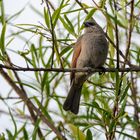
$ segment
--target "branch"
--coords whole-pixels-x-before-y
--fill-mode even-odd
[[[86,14],[88,14],[88,10],[87,12],[86,8],[84,8],[83,4],[78,0],[75,1],[78,3],[81,8],[83,8],[83,9]]]
[[[52,42],[52,55],[51,66],[52,69],[53,65],[55,52],[55,48],[57,52],[59,55],[59,52],[57,46],[55,42],[56,42],[56,36],[54,30],[55,27],[54,26],[52,17],[51,10],[49,4],[50,4],[49,0],[44,0],[46,4],[48,11],[50,22],[51,28]],[[63,64],[60,58],[59,59],[60,63],[62,68],[63,68]],[[53,9],[54,11],[54,8]]]
[[[61,140],[65,140],[65,137],[56,129],[58,128],[55,128],[54,124],[51,123],[48,119],[49,118],[46,118],[40,110],[40,109],[35,106],[27,96],[24,96],[24,92],[19,88],[9,76],[3,69],[0,69],[0,73],[3,77],[15,91],[24,102],[26,105],[33,109],[43,122],[48,125],[48,126]]]
[[[119,69],[119,34],[118,29],[117,16],[117,12],[116,14],[117,10],[117,5],[115,0],[114,1],[115,15],[115,31],[116,41],[116,45],[117,57],[116,55],[117,59],[117,69]]]
[[[31,120],[32,118],[31,117],[27,115],[23,115],[16,113],[13,114],[13,115],[18,118],[22,119]],[[0,109],[0,114],[3,115],[9,115],[9,112],[7,112],[4,110]]]
[[[133,21],[134,7],[134,0],[132,0],[131,3],[131,10],[129,24],[129,28],[128,39],[126,51],[125,57],[125,59],[126,57],[125,62],[127,58],[128,58],[129,54],[129,52],[131,44],[131,40],[133,28]]]
[[[22,91],[25,97],[26,96],[28,99],[27,94],[22,84],[20,83],[22,83],[20,78],[16,70],[15,72],[13,69],[13,72],[19,84],[20,90],[22,90]],[[32,124],[33,122],[34,126],[37,120],[37,117],[32,108],[27,104],[27,107],[30,113],[32,120]],[[37,131],[38,133],[38,137],[39,135],[40,139],[44,140],[44,138],[41,130],[39,126]],[[12,63],[10,58],[6,52],[7,58],[8,62],[7,60],[8,65],[12,67],[13,65],[13,63]]]
[[[140,67],[139,66],[135,66],[128,68],[118,68],[120,69],[112,68],[104,68],[106,69],[96,68],[97,69],[88,67],[86,68],[78,68],[80,69],[76,68],[65,68],[67,69],[59,68],[32,68],[26,67],[28,68],[22,67],[8,66],[1,64],[0,65],[0,69],[6,69],[18,71],[40,71],[55,72],[65,72],[63,73],[68,72],[118,72],[116,71],[123,72],[138,72],[140,71]]]

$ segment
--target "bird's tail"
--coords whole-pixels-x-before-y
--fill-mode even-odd
[[[69,92],[67,97],[64,103],[63,108],[64,110],[68,111],[68,110],[75,114],[77,114],[79,110],[80,99],[82,87],[82,84],[80,87],[73,82],[75,81],[73,81]]]

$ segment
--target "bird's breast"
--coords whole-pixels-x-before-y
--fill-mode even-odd
[[[94,67],[98,67],[102,66],[105,62],[107,56],[108,48],[108,44],[104,35],[103,34],[99,34],[90,33],[86,34],[85,34],[82,39],[81,46],[81,53],[78,59],[80,66],[82,65],[82,67],[86,66],[87,67],[93,66]]]

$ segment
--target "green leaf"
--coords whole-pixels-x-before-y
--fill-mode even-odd
[[[92,18],[93,14],[95,13],[97,9],[95,8],[93,8],[87,15],[85,19],[85,21],[86,21]],[[82,30],[84,27],[84,25],[82,25],[80,30]]]
[[[68,11],[65,12],[65,11],[60,14],[68,14],[81,11],[83,10],[83,8],[79,8],[77,9],[76,9]],[[87,9],[91,8],[90,9],[93,7],[89,7]]]
[[[120,104],[127,95],[128,93],[128,90],[131,84],[129,82],[125,89],[125,92],[124,90],[122,97],[121,95]]]
[[[5,14],[4,5],[4,1],[1,0],[0,2],[0,6],[1,14],[0,20],[3,26],[6,22],[5,19]]]
[[[70,47],[66,47],[61,51],[60,56],[60,57],[67,53],[71,48]]]
[[[66,15],[64,15],[65,21],[66,19],[68,26],[69,24],[69,28],[71,31],[70,32],[76,36],[75,29],[74,31],[74,26],[72,25],[72,21],[70,21]]]
[[[43,92],[44,88],[46,89],[45,92],[48,98],[49,95],[50,97],[50,79],[49,81],[50,77],[49,79],[49,73],[48,72],[44,72],[41,84],[41,89]]]
[[[106,16],[107,24],[107,30],[109,38],[114,42],[114,35],[113,30],[114,28],[111,21],[109,17],[105,15]],[[109,43],[110,56],[113,60],[115,53],[115,49],[111,43]],[[111,61],[110,59],[110,64],[109,62],[110,66],[114,67],[112,66],[114,66],[114,61]]]
[[[26,130],[24,126],[23,132],[24,140],[29,140],[29,138],[27,130]]]
[[[13,18],[17,18],[17,16],[18,16],[24,11],[25,7],[23,8],[19,11],[12,15],[11,14],[9,18],[8,16],[7,22],[10,22]]]
[[[34,98],[38,106],[46,117],[51,121],[52,124],[53,122],[51,117],[44,106],[42,106],[41,102],[38,100],[36,96],[34,96]]]
[[[38,9],[37,8],[39,7],[35,7],[31,4],[29,5],[32,10],[38,15],[41,17],[43,17],[43,16],[42,12]]]
[[[8,140],[15,140],[12,138],[14,138],[10,130],[6,129],[7,134],[8,136]]]
[[[113,131],[116,127],[116,120],[112,120],[111,124],[109,126],[109,133],[112,133]]]
[[[72,31],[70,27],[66,22],[67,21],[63,20],[65,19],[60,16],[59,18],[61,22],[67,31],[68,32],[74,36],[75,37],[77,37],[77,35]]]
[[[89,106],[94,107],[100,109],[100,107],[98,103],[94,101],[94,102],[91,103],[93,104],[85,103],[85,104]]]
[[[0,47],[3,54],[5,54],[5,36],[6,28],[6,24],[4,24],[2,28],[2,30],[0,40]]]
[[[0,135],[0,140],[6,140],[5,135],[6,134],[2,133]]]
[[[32,140],[36,140],[37,138],[37,133],[39,125],[39,124],[41,121],[39,118],[35,123],[33,132],[32,136]]]
[[[85,135],[79,128],[72,124],[68,124],[70,129],[71,129],[71,130],[73,134],[73,136],[74,136],[79,140],[86,140],[86,136]]]
[[[44,9],[44,14],[45,22],[48,28],[50,29],[50,20],[48,11],[45,7]]]
[[[85,19],[85,21],[90,19],[90,17],[91,19],[94,13],[95,13],[97,9],[95,8],[94,8],[91,10],[90,11],[87,15]]]
[[[22,84],[24,86],[31,88],[33,90],[34,88],[35,91],[39,91],[38,87],[32,84],[33,83],[29,83],[26,81],[24,81],[20,83],[19,82],[15,82],[15,83]]]
[[[125,139],[127,137],[132,139],[130,140],[139,140],[137,138],[129,134],[122,132],[116,130],[116,132],[122,135],[126,136]]]
[[[125,109],[127,101],[127,97],[126,95],[124,99],[123,100],[123,104],[122,102],[121,108],[117,117],[120,117],[118,118],[122,117],[121,118],[124,117],[129,114],[125,113]]]
[[[91,129],[88,129],[86,135],[86,140],[93,140],[92,134],[90,130]]]
[[[99,5],[100,8],[104,8],[106,3],[106,0],[100,0],[98,5]]]
[[[14,134],[13,139],[15,139],[17,135],[17,125],[15,120],[10,110],[10,107],[9,109],[9,113],[11,118],[14,125],[14,130],[15,130]]]
[[[57,22],[60,16],[60,13],[62,9],[66,6],[68,5],[63,5],[64,1],[65,0],[62,0],[62,1],[58,9],[55,10],[52,16],[52,20],[54,28],[55,28]]]
[[[115,17],[108,13],[106,14],[116,23],[121,27],[124,28],[128,27],[120,21],[120,20],[115,18]]]

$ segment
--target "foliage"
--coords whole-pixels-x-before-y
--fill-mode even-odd
[[[91,0],[90,2],[83,1],[82,4],[80,1],[64,0],[58,1],[58,4],[53,4],[53,2],[47,0],[42,2],[42,12],[40,12],[37,7],[30,5],[30,10],[43,21],[36,23],[28,23],[28,21],[21,23],[14,22],[14,19],[18,19],[26,9],[26,7],[15,13],[10,15],[6,15],[4,1],[0,0],[0,8],[1,12],[0,17],[1,28],[0,43],[0,64],[11,66],[37,68],[59,68],[61,69],[70,67],[70,63],[73,45],[77,39],[83,32],[83,22],[92,16],[103,29],[113,43],[109,41],[109,52],[107,61],[104,67],[116,68],[116,72],[108,72],[103,75],[95,74],[84,84],[82,91],[82,97],[80,107],[80,111],[78,115],[73,115],[72,113],[63,111],[62,105],[69,89],[69,73],[41,71],[25,72],[19,72],[12,70],[7,70],[0,67],[0,71],[4,70],[15,84],[34,105],[38,108],[51,124],[68,139],[84,140],[107,139],[105,140],[122,139],[126,140],[131,139],[140,139],[140,114],[139,81],[139,73],[133,72],[119,72],[117,65],[119,59],[119,68],[134,67],[140,67],[140,55],[139,40],[136,38],[140,36],[139,21],[139,14],[140,2],[132,0],[119,1],[111,0],[101,0],[97,2]],[[54,133],[54,129],[46,126],[44,121],[32,107],[23,98],[19,97],[15,88],[11,87],[5,97],[5,93],[1,93],[0,98],[1,100],[7,108],[7,112],[3,110],[3,115],[6,114],[11,118],[13,129],[6,128],[4,133],[1,133],[0,140],[3,140],[7,138],[10,140],[19,139],[51,139],[59,139]],[[17,40],[21,42],[14,47],[14,44]],[[16,120],[22,120],[22,124],[19,124]],[[13,104],[9,103],[8,100],[12,100]],[[118,60],[117,54],[119,54],[119,58]],[[121,53],[119,52],[118,48],[120,49]],[[12,33],[10,30],[12,27]]]

